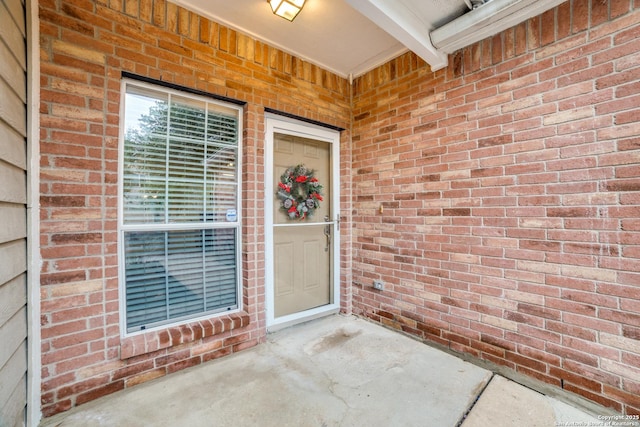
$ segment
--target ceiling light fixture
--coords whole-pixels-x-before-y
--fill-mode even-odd
[[[288,20],[289,21],[293,21],[298,14],[302,9],[306,0],[267,0],[268,4],[269,3],[274,14]]]

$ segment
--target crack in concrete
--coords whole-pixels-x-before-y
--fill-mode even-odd
[[[461,418],[456,425],[456,427],[461,427],[464,422],[470,413],[477,403],[480,398],[496,375],[495,373],[492,373],[490,378],[485,384],[480,387],[479,391],[476,395],[475,399],[471,403],[467,409],[463,414]]]

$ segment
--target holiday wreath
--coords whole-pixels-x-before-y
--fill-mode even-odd
[[[290,219],[305,219],[313,214],[323,200],[321,192],[323,187],[315,176],[313,170],[308,170],[302,163],[296,166],[287,168],[285,172],[281,175],[276,194],[280,202],[280,208],[284,210]]]

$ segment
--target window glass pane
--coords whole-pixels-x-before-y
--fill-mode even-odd
[[[237,208],[238,192],[237,155],[238,118],[236,112],[217,105],[174,96],[169,101],[166,95],[147,90],[135,90],[127,95],[125,108],[135,111],[126,115],[126,124],[123,175],[124,223],[131,224],[157,223],[162,221],[170,223],[215,222],[226,221],[226,213]]]
[[[206,163],[207,181],[214,181],[237,182],[236,168],[237,148],[225,146],[210,144],[207,148]]]
[[[126,289],[127,329],[131,331],[132,327],[159,322],[167,319],[167,273],[165,267],[165,232],[159,232],[149,233],[135,232],[125,234],[125,267]]]
[[[182,137],[186,139],[198,141],[205,141],[205,135],[206,124],[205,120],[206,104],[195,100],[174,96],[171,103],[170,126],[170,132],[173,137]]]
[[[174,319],[183,318],[190,315],[224,310],[237,307],[237,295],[236,228],[165,232],[125,232],[125,266],[127,309],[127,328],[129,332],[145,328]]]
[[[236,288],[237,278],[236,255],[236,229],[219,229],[217,230],[208,230],[206,234],[205,241],[206,248],[205,255],[205,288],[208,307],[212,309],[229,305],[237,305],[237,293]]]
[[[232,116],[210,114],[207,124],[207,141],[212,142],[225,143],[233,145],[237,145],[237,119]]]
[[[167,257],[169,290],[169,307],[170,317],[177,317],[205,311],[204,299],[203,278],[204,258],[203,231],[186,231],[168,233]]]
[[[172,223],[177,223],[200,222],[204,221],[205,212],[204,209],[204,194],[202,186],[203,182],[171,182],[169,185],[168,196],[169,200],[168,209],[168,221]]]
[[[212,182],[207,184],[207,193],[209,196],[206,201],[207,203],[206,209],[208,214],[207,221],[221,222],[226,220],[227,213],[235,210],[237,195],[237,186],[235,183],[229,184]]]
[[[140,129],[148,132],[155,133],[165,134],[167,128],[168,94],[163,92],[145,88],[128,85],[125,97],[126,108],[125,115],[125,133],[131,129]]]
[[[169,144],[168,162],[169,160],[169,168],[168,172],[170,181],[193,180],[198,182],[202,182],[204,178],[204,166],[206,161],[205,154],[205,147],[204,143],[200,141],[184,140],[172,138]]]
[[[140,130],[135,130],[126,135],[125,155],[125,176],[136,175],[140,175],[160,177],[164,178],[166,174],[167,150],[167,138],[157,135],[143,134]]]
[[[165,214],[166,214],[165,205],[166,184],[165,180],[142,175],[125,177],[124,182],[123,200],[124,206],[124,217],[125,223],[166,223]]]
[[[216,222],[225,221],[227,211],[235,209],[238,196],[237,181],[238,181],[236,164],[237,152],[237,147],[227,147],[211,144],[208,148],[206,176],[206,210],[208,214],[207,220]]]
[[[165,221],[166,167],[167,147],[168,99],[167,95],[131,86],[126,95],[125,103],[126,107],[123,176],[124,223],[156,223]]]

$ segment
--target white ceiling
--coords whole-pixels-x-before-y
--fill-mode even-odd
[[[293,23],[273,15],[267,0],[171,0],[180,5],[285,51],[344,77],[356,77],[409,50],[413,52],[426,61],[434,71],[447,66],[447,54],[513,26],[556,6],[566,0],[307,0],[303,9]]]
[[[411,49],[430,63],[440,61],[442,66],[446,66],[446,55],[435,52],[424,52],[425,41],[429,48],[428,32],[469,11],[464,0],[307,0],[306,4],[294,22],[289,22],[272,14],[267,0],[176,0],[177,4],[195,11],[204,16],[242,32],[344,77],[357,76]]]

